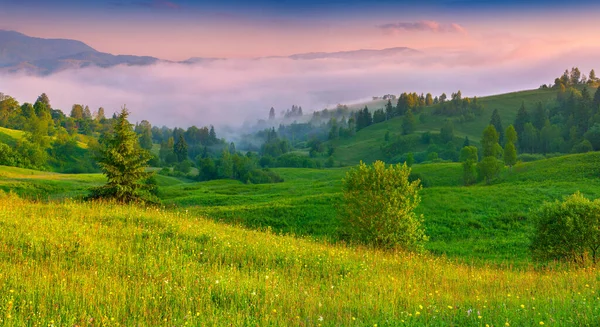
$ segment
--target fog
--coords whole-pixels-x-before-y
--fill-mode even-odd
[[[239,126],[245,122],[267,118],[270,107],[275,107],[277,115],[294,104],[302,106],[305,114],[341,103],[348,104],[390,93],[413,92],[430,92],[434,95],[461,90],[464,96],[481,96],[519,90],[536,88],[545,83],[550,83],[566,69],[577,65],[586,75],[597,61],[599,49],[579,49],[568,52],[536,50],[522,45],[505,49],[482,46],[481,51],[469,50],[427,49],[420,54],[355,60],[343,59],[296,60],[281,58],[246,60],[233,59],[188,65],[163,63],[150,66],[120,66],[109,68],[88,68],[64,71],[43,77],[22,74],[0,75],[0,92],[13,96],[20,102],[33,102],[43,91],[49,96],[53,107],[61,109],[67,114],[74,103],[88,105],[93,111],[102,106],[108,114],[117,111],[124,105],[132,112],[131,121],[149,120],[153,125],[188,127],[192,125]]]

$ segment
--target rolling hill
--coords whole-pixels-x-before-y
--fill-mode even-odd
[[[511,325],[515,326],[552,325],[593,325],[600,316],[599,282],[596,269],[540,268],[531,265],[527,248],[531,224],[531,211],[547,200],[554,200],[578,190],[591,197],[600,197],[599,152],[522,163],[504,172],[495,185],[460,186],[460,164],[452,163],[417,165],[413,168],[431,185],[421,191],[423,201],[417,211],[425,215],[429,253],[415,254],[382,251],[339,243],[341,225],[338,219],[341,180],[346,170],[277,169],[286,181],[279,184],[249,185],[234,181],[191,183],[159,175],[162,196],[168,208],[143,208],[98,202],[83,203],[69,199],[84,193],[86,188],[104,182],[100,174],[76,175],[57,174],[0,166],[0,283],[0,300],[5,310],[0,322],[10,325],[45,324],[68,325],[104,321],[111,325],[257,325],[332,326],[347,325],[392,326],[403,325],[452,326]],[[23,197],[4,194],[1,190],[16,192]],[[577,323],[573,324],[573,312],[577,312]],[[27,200],[22,197],[38,198],[44,201]]]
[[[484,105],[485,109],[483,115],[475,117],[475,120],[468,122],[454,123],[454,134],[457,139],[469,138],[472,143],[478,144],[484,129],[489,124],[491,115],[494,109],[498,109],[504,128],[513,123],[519,108],[523,102],[530,113],[538,102],[545,104],[550,103],[556,99],[558,91],[551,89],[537,89],[483,97],[478,97],[478,101]],[[402,135],[402,117],[396,117],[384,122],[374,124],[359,131],[351,138],[331,142],[336,148],[333,156],[335,160],[343,165],[355,165],[361,160],[365,162],[390,159],[384,156],[380,149],[385,144],[384,137],[386,132],[390,131],[390,141]],[[416,134],[421,134],[427,132],[438,133],[447,117],[432,114],[436,107],[436,106],[425,107],[423,111],[427,116],[426,122],[419,122],[419,117],[417,116]],[[354,105],[349,108],[354,109],[363,108],[366,104],[370,111],[383,108],[387,101],[377,100]],[[427,147],[423,145],[418,150],[423,150]]]
[[[416,164],[413,169],[426,187],[421,191],[422,202],[417,211],[425,216],[425,225],[430,239],[425,248],[437,254],[443,254],[456,259],[492,263],[510,262],[516,265],[526,264],[530,261],[527,246],[531,227],[530,212],[546,201],[553,201],[578,191],[593,198],[600,197],[599,168],[600,152],[586,153],[517,164],[512,170],[505,169],[492,185],[479,184],[467,187],[462,186],[462,166],[458,163]],[[275,231],[335,242],[344,238],[343,225],[339,220],[339,210],[341,202],[341,180],[348,168],[324,169],[276,168],[276,172],[284,178],[284,183],[252,185],[232,180],[218,180],[206,182],[195,182],[158,175],[159,196],[167,207],[185,208],[193,213],[219,221],[255,229],[269,228]],[[101,184],[104,179],[100,174],[79,175],[46,173],[9,167],[0,167],[0,189],[15,192],[21,196],[43,199],[61,199],[86,194],[88,187]]]

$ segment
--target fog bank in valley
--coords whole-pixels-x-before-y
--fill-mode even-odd
[[[535,88],[545,83],[550,83],[567,68],[578,66],[586,75],[597,63],[598,49],[581,49],[568,52],[545,52],[521,46],[502,50],[491,48],[478,51],[469,50],[427,49],[418,54],[402,55],[382,58],[293,60],[288,58],[232,59],[192,64],[179,64],[161,63],[150,66],[120,66],[109,68],[87,68],[63,71],[49,76],[30,76],[18,73],[0,76],[0,92],[13,96],[21,102],[32,102],[43,92],[48,93],[53,107],[61,109],[67,114],[74,103],[88,105],[93,110],[103,106],[108,115],[125,105],[131,110],[133,121],[148,120],[154,125],[187,127],[191,125],[240,125],[244,122],[268,117],[269,107],[275,107],[277,114],[295,104],[303,107],[305,114],[341,103],[359,102],[374,96],[407,92],[430,92],[435,96],[444,92],[448,94],[460,89],[465,96],[479,96]]]

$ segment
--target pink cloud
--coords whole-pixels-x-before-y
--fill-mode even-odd
[[[393,34],[401,32],[414,31],[424,31],[438,33],[455,33],[466,34],[467,30],[459,24],[454,23],[446,24],[442,24],[435,21],[431,21],[423,20],[424,21],[412,22],[406,22],[390,23],[377,26],[387,33],[391,33]]]

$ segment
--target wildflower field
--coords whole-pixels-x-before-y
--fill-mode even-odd
[[[519,164],[491,185],[460,186],[461,166],[454,164],[416,165],[413,170],[426,182],[418,212],[424,214],[426,231],[430,238],[424,254],[389,253],[345,243],[339,215],[341,179],[347,170],[277,169],[286,181],[278,184],[248,185],[233,181],[194,182],[159,176],[160,194],[164,204],[160,209],[77,201],[87,188],[104,182],[100,175],[64,175],[0,167],[0,190],[10,191],[0,194],[0,326],[406,326],[600,326],[600,275],[596,267],[542,266],[531,261],[528,246],[532,211],[547,200],[559,199],[578,190],[591,199],[600,197],[599,154],[593,153]]]
[[[473,266],[426,254],[385,253],[368,249],[335,245],[261,231],[253,231],[218,223],[178,210],[149,209],[98,203],[49,203],[31,202],[12,195],[2,195],[0,208],[0,324],[10,326],[117,326],[152,325],[175,326],[196,325],[273,326],[420,326],[527,326],[538,325],[561,326],[596,326],[600,320],[600,278],[596,269],[546,269]]]

